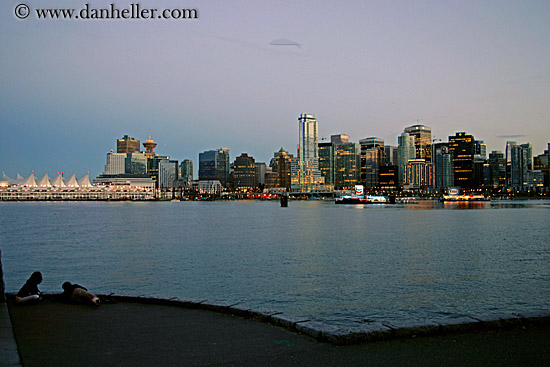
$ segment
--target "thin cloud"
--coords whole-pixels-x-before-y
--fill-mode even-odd
[[[516,135],[502,135],[496,136],[499,138],[517,138],[526,137],[529,135],[523,135],[520,134]]]
[[[301,48],[301,44],[291,40],[285,39],[278,39],[271,41],[269,44],[272,46],[294,46],[300,48]]]

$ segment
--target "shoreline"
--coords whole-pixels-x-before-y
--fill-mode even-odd
[[[359,332],[311,319],[288,316],[281,312],[260,307],[254,307],[238,303],[210,303],[206,300],[196,300],[172,298],[161,298],[142,296],[129,296],[109,294],[97,294],[105,304],[118,303],[128,303],[177,307],[186,309],[208,311],[216,313],[244,318],[283,328],[292,332],[309,336],[322,343],[327,343],[337,346],[347,346],[374,342],[407,339],[421,337],[434,337],[477,332],[495,332],[507,330],[523,329],[535,326],[550,326],[550,315],[535,315],[527,316],[519,315],[515,317],[496,319],[482,319],[469,316],[472,322],[446,323],[406,323],[400,326],[393,325],[388,322],[378,322],[366,323]],[[60,302],[60,293],[49,293],[41,295],[46,301]],[[6,293],[6,297],[11,301],[15,297],[15,293]]]

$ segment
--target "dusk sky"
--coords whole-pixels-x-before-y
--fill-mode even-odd
[[[179,160],[192,159],[197,170],[199,152],[222,147],[230,148],[231,161],[243,152],[266,164],[281,146],[295,155],[298,138],[298,115],[303,112],[317,115],[320,138],[339,133],[349,134],[351,141],[373,136],[383,138],[388,145],[397,145],[397,137],[405,127],[419,123],[431,127],[434,138],[444,140],[462,130],[487,143],[488,150],[504,150],[506,140],[532,144],[535,156],[544,152],[550,139],[550,1],[481,1],[301,1],[227,1],[194,0],[168,1],[140,0],[141,8],[197,8],[199,19],[141,20],[38,20],[33,13],[25,20],[16,19],[14,9],[21,0],[2,0],[0,7],[0,120],[1,128],[0,169],[13,178],[17,173],[56,176],[60,170],[80,177],[89,171],[92,178],[103,172],[107,152],[116,148],[116,140],[126,134],[144,142],[149,133],[158,144],[155,152]],[[42,7],[106,7],[110,1],[74,0],[25,0],[31,9]],[[128,7],[130,1],[114,1],[118,8]]]

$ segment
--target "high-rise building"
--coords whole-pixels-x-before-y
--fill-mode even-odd
[[[107,154],[107,158],[104,172],[103,175],[117,175],[126,173],[126,159],[127,153],[115,153],[112,151]]]
[[[229,181],[230,167],[230,163],[229,148],[220,148],[217,153],[216,164],[216,172],[217,180],[219,180],[222,186],[226,187]]]
[[[143,153],[135,152],[126,154],[125,165],[125,174],[142,175],[147,175],[147,164],[148,158]]]
[[[176,160],[163,160],[159,162],[158,175],[158,187],[161,189],[171,189],[177,186],[177,181],[179,176],[178,161]]]
[[[272,158],[270,164],[272,171],[269,184],[271,185],[276,184],[270,187],[279,187],[289,189],[291,188],[291,162],[294,157],[281,147],[281,149],[274,153],[274,158]]]
[[[547,187],[549,186],[549,151],[545,149],[544,153],[534,157],[534,170],[539,170],[543,172],[544,180],[544,186]]]
[[[379,185],[380,189],[389,191],[393,191],[397,190],[399,186],[398,181],[398,171],[396,165],[384,165],[379,168]]]
[[[346,143],[350,142],[349,141],[349,136],[345,134],[338,134],[334,135],[331,135],[331,143],[333,143],[335,145]]]
[[[212,181],[217,180],[216,171],[216,166],[217,150],[210,150],[199,153],[199,181]]]
[[[336,189],[343,190],[341,189],[348,190],[353,189],[359,182],[360,178],[361,146],[356,143],[343,143],[336,145],[336,154],[335,177],[334,185]]]
[[[379,183],[379,167],[385,165],[384,140],[376,137],[370,137],[359,140],[359,142],[361,149],[361,158],[360,181],[367,189],[371,189],[377,187]]]
[[[407,133],[402,133],[398,138],[398,160],[397,164],[398,168],[398,172],[399,184],[403,184],[404,180],[404,167],[407,162],[412,159],[415,159],[416,155],[415,141],[415,137],[410,135]]]
[[[320,172],[321,170],[321,174],[325,179],[325,183],[330,185],[334,185],[335,181],[335,174],[336,152],[336,147],[335,143],[330,142],[318,143],[319,167]]]
[[[262,162],[256,162],[255,164],[256,178],[256,184],[259,185],[265,185],[265,177],[267,169],[266,163]]]
[[[233,166],[233,182],[235,189],[244,191],[248,191],[253,190],[257,186],[256,177],[256,169],[255,162],[254,158],[250,156],[249,157],[247,153],[243,153],[235,159]]]
[[[415,140],[415,147],[416,159],[424,159],[427,163],[431,163],[431,146],[432,142],[431,133],[431,128],[424,125],[414,125],[404,129],[404,132],[409,134],[410,136],[414,136]]]
[[[528,171],[533,169],[532,148],[531,144],[527,143],[526,144],[514,145],[511,146],[511,175],[510,179],[511,183],[510,187],[514,189],[519,191],[523,191],[527,185]]]
[[[299,133],[298,154],[297,158],[293,159],[291,163],[291,187],[293,191],[302,192],[308,192],[317,191],[324,188],[324,179],[319,171],[318,152],[318,136],[317,121],[315,115],[302,113],[298,118],[299,126]]]
[[[185,158],[180,165],[180,176],[182,180],[182,181],[187,182],[193,181],[193,164],[192,160],[186,159]]]
[[[394,146],[389,145],[385,145],[384,147],[385,159],[385,164],[388,165],[397,165],[398,159],[398,148]]]
[[[229,150],[226,148],[219,148],[221,149],[206,151],[199,154],[199,181],[220,181],[223,187],[227,187],[229,180],[230,167],[229,162]]]
[[[405,167],[404,183],[403,184],[404,188],[411,190],[425,189],[433,186],[433,166],[431,163],[427,163],[424,159],[412,159],[414,160],[409,160]]]
[[[452,154],[449,149],[448,143],[441,142],[433,144],[432,151],[432,158],[434,162],[434,187],[437,189],[444,190],[453,186],[454,186],[454,174]]]
[[[511,164],[511,160],[512,154],[511,152],[512,146],[517,145],[516,141],[507,141],[506,144],[505,156],[506,164],[506,184],[507,188],[512,186],[511,177],[512,173]]]
[[[485,185],[486,187],[496,189],[502,188],[506,186],[506,160],[502,151],[492,151],[489,155],[487,167],[487,171]]]
[[[472,135],[468,135],[464,132],[457,132],[455,136],[449,136],[449,150],[453,153],[454,177],[454,185],[461,188],[466,189],[475,188],[474,175],[474,154],[475,150],[474,145],[474,139]]]
[[[140,150],[140,141],[128,136],[129,135],[124,135],[121,139],[117,139],[117,153],[130,153],[139,152]]]

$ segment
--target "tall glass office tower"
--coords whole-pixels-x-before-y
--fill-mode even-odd
[[[319,171],[318,152],[318,143],[317,145],[318,136],[317,121],[315,115],[302,113],[298,118],[299,126],[299,140],[297,150],[297,158],[292,161],[291,168],[291,187],[293,191],[306,192],[317,191],[320,189],[320,185],[324,184],[324,179]]]

